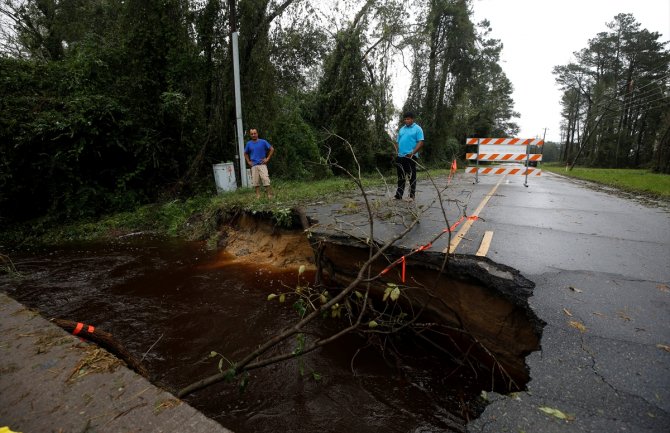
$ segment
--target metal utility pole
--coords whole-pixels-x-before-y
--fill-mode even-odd
[[[239,57],[239,34],[236,27],[236,17],[235,0],[229,0],[231,38],[232,44],[234,84],[236,115],[236,134],[238,145],[238,155],[240,171],[240,185],[243,187],[249,187],[246,172],[246,161],[244,157],[244,143],[243,139],[244,135],[242,117],[240,76]]]

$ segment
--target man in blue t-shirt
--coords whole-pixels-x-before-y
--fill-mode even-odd
[[[268,198],[273,199],[272,190],[270,184],[270,180],[266,164],[268,163],[274,152],[274,148],[266,140],[258,138],[258,131],[255,129],[250,129],[249,133],[252,139],[247,142],[244,151],[244,156],[248,165],[251,167],[252,180],[252,184],[255,188],[257,198],[260,198],[260,184],[262,183],[265,188]]]
[[[414,114],[410,112],[406,112],[403,116],[404,124],[399,131],[396,147],[397,189],[395,196],[395,200],[401,200],[405,189],[406,179],[409,175],[410,181],[410,186],[409,201],[415,200],[416,184],[416,160],[424,143],[424,136],[422,128],[414,122]]]

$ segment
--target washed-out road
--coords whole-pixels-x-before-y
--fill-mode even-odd
[[[459,174],[447,183],[446,179],[419,182],[416,203],[392,201],[392,184],[384,191],[369,191],[376,216],[374,238],[383,240],[402,230],[415,214],[421,213],[421,222],[400,243],[410,248],[422,245],[462,215],[478,215],[478,220],[460,223],[452,236],[451,250],[458,254],[478,254],[517,269],[537,284],[530,304],[545,324],[541,350],[527,356],[531,379],[525,391],[508,395],[488,394],[489,404],[481,416],[468,425],[469,432],[545,432],[670,432],[670,209],[668,203],[659,203],[548,172],[539,177],[529,178],[526,185],[524,176],[478,176]],[[318,204],[306,210],[325,227],[367,237],[370,231],[358,196],[332,206]],[[449,247],[449,237],[444,236],[431,247],[445,252]],[[433,202],[437,194],[436,185],[441,191],[444,210]]]

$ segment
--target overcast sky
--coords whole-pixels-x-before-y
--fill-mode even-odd
[[[555,84],[552,70],[554,66],[566,64],[574,59],[572,53],[586,47],[589,39],[594,38],[599,32],[607,31],[606,23],[613,21],[614,16],[620,13],[631,13],[642,28],[661,33],[663,42],[670,40],[670,0],[473,0],[475,22],[487,19],[491,22],[492,32],[491,37],[501,40],[504,47],[502,53],[502,67],[514,86],[515,109],[521,116],[516,122],[522,127],[518,137],[527,138],[541,137],[546,127],[546,141],[560,141],[560,92]],[[405,100],[408,83],[402,73],[397,79],[394,95],[396,105],[400,107]]]

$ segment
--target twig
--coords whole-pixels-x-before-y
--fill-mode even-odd
[[[151,351],[156,344],[161,340],[164,335],[164,332],[150,347],[143,355],[140,360],[139,362],[142,362],[150,351]]]

